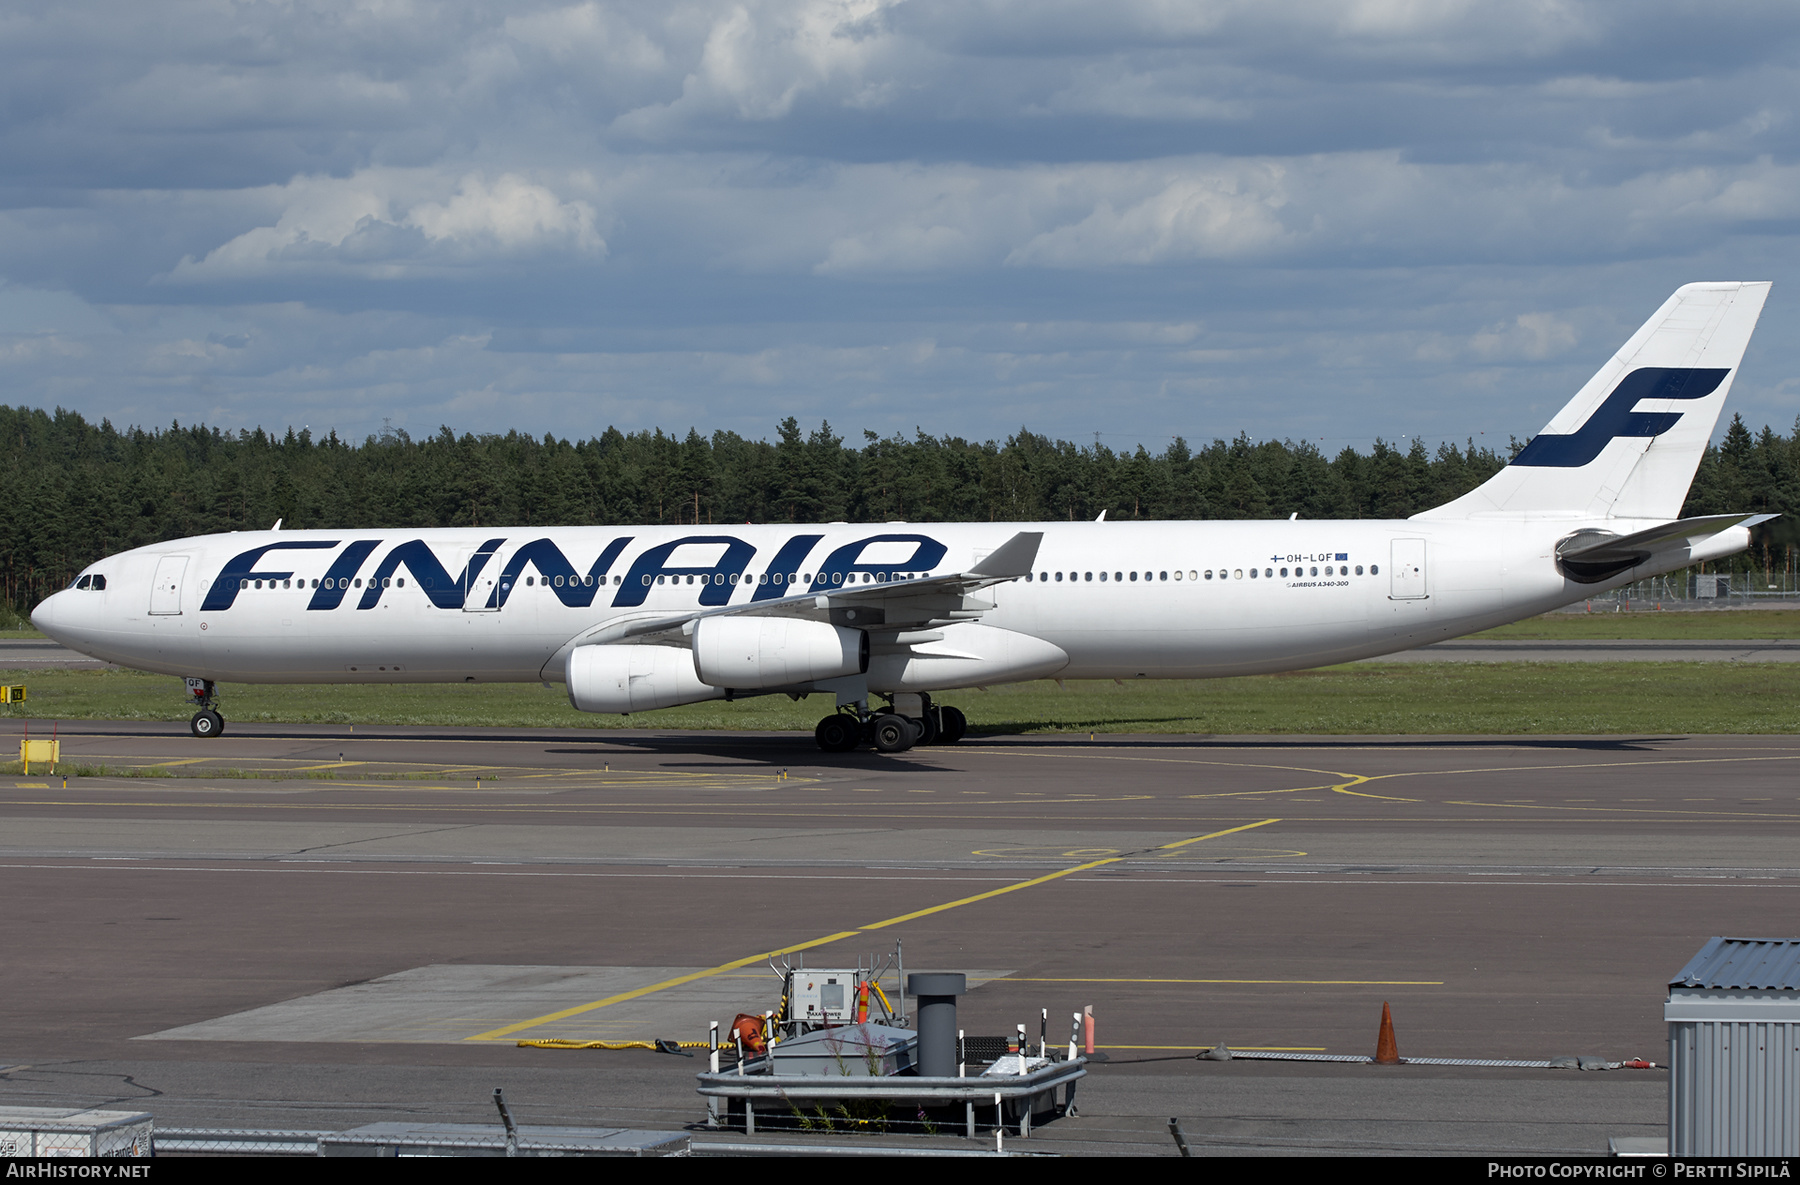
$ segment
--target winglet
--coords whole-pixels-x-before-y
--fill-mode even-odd
[[[1035,559],[1043,538],[1043,532],[1019,532],[999,548],[977,563],[971,570],[971,574],[986,577],[1015,578],[1024,576],[1033,569]]]

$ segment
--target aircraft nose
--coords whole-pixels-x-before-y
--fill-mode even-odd
[[[30,618],[34,627],[51,638],[58,640],[57,627],[61,606],[66,605],[67,591],[60,591],[44,599],[31,611]]]

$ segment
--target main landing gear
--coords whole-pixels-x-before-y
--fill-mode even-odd
[[[224,729],[224,719],[216,709],[217,698],[213,681],[188,677],[185,681],[191,702],[195,703],[199,708],[190,720],[190,728],[194,736],[201,738],[210,738],[220,736]]]
[[[861,704],[850,706],[820,720],[815,730],[815,740],[823,751],[836,753],[849,752],[868,744],[883,753],[903,752],[917,745],[952,744],[961,739],[967,728],[966,716],[953,706],[933,706],[927,694],[914,697],[899,697],[906,707],[914,707],[906,700],[916,700],[918,715],[901,715],[893,702],[887,712],[870,712]]]

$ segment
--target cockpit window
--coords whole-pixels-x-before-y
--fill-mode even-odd
[[[92,577],[88,575],[84,575],[79,578],[74,587],[77,589],[86,589],[90,587]]]

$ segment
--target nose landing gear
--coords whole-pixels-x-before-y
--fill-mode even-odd
[[[220,736],[224,730],[224,719],[216,709],[217,698],[213,681],[189,677],[185,681],[190,700],[200,708],[190,719],[190,730],[196,738],[210,738]]]

